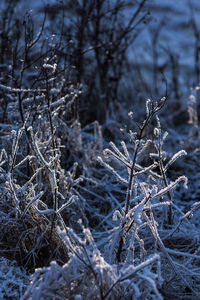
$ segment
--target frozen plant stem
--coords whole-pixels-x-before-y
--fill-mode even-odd
[[[54,206],[53,208],[54,212],[51,225],[50,235],[49,239],[49,243],[51,242],[53,230],[55,225],[56,213],[58,209],[58,200],[57,202],[58,189],[56,173],[57,155],[54,156],[52,160],[49,161],[51,162],[47,162],[41,152],[34,137],[32,128],[30,126],[29,128],[30,136],[31,136],[33,148],[35,151],[36,155],[42,164],[44,168],[48,171],[49,180],[50,180],[53,197]]]
[[[53,200],[54,203],[53,204],[54,213],[52,219],[51,228],[50,232],[49,243],[51,242],[53,230],[55,225],[56,216],[56,212],[58,208],[57,191],[58,173],[57,175],[56,169],[56,165],[57,161],[55,160],[56,154],[56,143],[55,139],[53,122],[52,118],[51,107],[51,101],[49,93],[49,89],[48,76],[46,69],[44,69],[45,78],[46,90],[46,100],[48,108],[48,115],[50,127],[51,134],[52,138],[53,154],[54,158],[53,167],[55,171],[54,176],[55,174],[55,178],[56,184],[52,186]]]
[[[165,187],[169,186],[168,185],[168,183],[166,175],[164,169],[163,161],[162,156],[161,141],[159,136],[159,167],[161,174]],[[173,220],[172,219],[172,211],[171,204],[168,208],[168,212],[167,217],[168,225],[172,225]],[[170,191],[167,193],[170,201],[172,204],[172,197]]]
[[[130,206],[130,198],[132,194],[132,190],[134,179],[134,173],[137,156],[138,152],[140,148],[141,143],[144,131],[153,117],[155,113],[157,113],[163,106],[166,101],[166,97],[162,98],[158,104],[154,107],[154,103],[149,100],[148,99],[146,104],[147,108],[146,111],[147,115],[146,118],[143,122],[139,129],[140,129],[139,135],[138,136],[135,150],[133,160],[131,166],[130,172],[129,179],[128,187],[126,197],[125,216],[126,216],[129,210]],[[148,107],[150,103],[151,107],[149,110]]]

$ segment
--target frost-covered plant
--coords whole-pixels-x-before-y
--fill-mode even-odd
[[[2,132],[0,139],[1,151],[0,159],[2,196],[0,202],[2,221],[0,225],[2,248],[3,254],[16,248],[12,256],[21,264],[33,270],[37,266],[47,265],[53,257],[65,263],[68,258],[66,252],[57,245],[59,238],[56,234],[55,228],[58,223],[63,229],[63,224],[76,225],[76,219],[81,218],[88,223],[85,213],[85,201],[77,190],[77,186],[81,188],[83,181],[89,182],[95,185],[95,181],[88,178],[89,172],[88,168],[94,160],[94,153],[101,148],[101,129],[97,122],[91,127],[96,134],[93,142],[93,134],[87,135],[86,130],[82,132],[80,122],[72,117],[74,104],[81,93],[81,89],[66,83],[63,77],[59,75],[61,66],[57,62],[57,58],[54,54],[42,60],[42,65],[40,70],[44,77],[41,84],[42,89],[26,88],[16,88],[0,84],[0,88],[3,94],[9,95],[12,105],[9,106],[9,112],[5,111],[4,123],[0,125]],[[26,67],[22,75],[26,77]],[[11,235],[17,233],[12,241]],[[78,209],[78,213],[74,214],[74,209]],[[81,141],[84,139],[85,144]]]
[[[101,130],[97,122],[91,127],[96,133],[96,138],[92,142],[93,133],[88,137],[85,131],[84,135],[77,119],[72,124],[72,120],[66,121],[69,112],[70,115],[75,100],[82,91],[72,86],[65,87],[62,78],[54,76],[57,69],[56,57],[45,60],[41,71],[45,74],[43,94],[39,90],[8,87],[4,85],[0,85],[1,90],[11,95],[13,104],[10,108],[9,114],[1,127],[3,133],[0,139],[1,148],[0,159],[0,169],[1,173],[0,182],[1,193],[0,206],[1,221],[0,226],[1,232],[0,236],[2,253],[7,257],[16,259],[18,263],[32,270],[36,267],[46,265],[54,258],[63,263],[68,260],[68,256],[55,230],[58,223],[63,229],[65,224],[76,227],[76,220],[80,217],[88,224],[85,212],[85,200],[78,191],[84,181],[95,185],[95,181],[86,177],[89,175],[88,164],[92,164],[91,156],[94,161],[94,154],[101,146]],[[22,103],[21,118],[19,111],[19,93],[23,98]],[[11,125],[13,117],[16,113],[17,117]],[[82,142],[83,136],[86,143]],[[26,93],[26,98],[23,93]]]
[[[60,67],[56,64],[57,60],[51,47],[52,55],[44,59],[39,72],[44,75],[41,85],[42,89],[24,88],[22,79],[19,89],[2,84],[0,86],[2,99],[4,94],[9,97],[11,104],[8,111],[6,107],[3,126],[1,123],[2,134],[0,138],[1,152],[0,160],[1,182],[1,197],[0,202],[1,216],[0,229],[1,249],[2,253],[10,258],[15,258],[19,263],[33,270],[37,266],[47,265],[53,257],[63,262],[67,261],[67,254],[58,245],[59,238],[54,231],[56,224],[64,222],[61,216],[66,210],[77,198],[72,188],[84,180],[77,177],[75,171],[64,170],[61,165],[62,147],[67,136],[69,143],[76,138],[73,130],[66,122],[66,116],[70,111],[80,90],[75,90],[75,87],[66,85],[63,77],[56,73]],[[69,169],[75,163],[76,155],[74,159],[66,164]],[[26,78],[26,65],[23,65],[22,75]],[[78,142],[73,147],[79,151],[80,146]],[[59,128],[63,125],[64,130],[60,136]],[[33,44],[38,42],[39,39],[34,41],[28,48],[32,48]]]
[[[163,146],[167,133],[161,134],[161,129],[159,120],[157,117],[157,126],[154,131],[155,137],[154,141],[145,139],[142,133],[153,111],[157,112],[159,106],[155,106],[148,100],[146,106],[147,118],[140,128],[139,134],[130,132],[131,141],[134,145],[134,150],[132,155],[123,141],[122,143],[123,153],[115,144],[111,143],[113,150],[108,149],[104,150],[104,154],[112,159],[117,160],[118,164],[122,164],[127,170],[127,177],[120,169],[117,172],[110,164],[99,157],[98,160],[104,166],[114,175],[121,184],[127,186],[126,199],[121,203],[125,205],[115,211],[113,217],[115,221],[118,221],[118,225],[110,232],[109,242],[105,248],[105,255],[110,263],[120,262],[123,261],[125,265],[134,262],[140,262],[146,260],[148,254],[157,252],[159,248],[164,258],[170,267],[172,276],[176,275],[182,282],[185,285],[191,290],[189,284],[185,281],[183,273],[179,271],[175,263],[170,256],[160,236],[159,230],[163,227],[164,221],[166,217],[166,208],[169,207],[168,219],[167,224],[172,224],[172,215],[171,206],[174,206],[172,194],[177,185],[182,181],[187,188],[187,178],[184,176],[179,176],[175,181],[168,181],[166,174],[168,168],[181,156],[187,153],[183,150],[178,152],[166,161],[167,155],[163,150]],[[144,154],[149,156],[149,165],[143,167],[140,163],[140,156],[144,156]],[[155,248],[149,248],[148,244],[152,234],[155,242]],[[147,151],[150,142],[153,146],[153,151]]]

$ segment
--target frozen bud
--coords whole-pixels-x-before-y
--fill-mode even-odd
[[[189,103],[191,104],[195,104],[196,103],[196,99],[194,95],[190,95],[189,98]]]
[[[132,121],[133,117],[133,112],[131,110],[128,114],[129,117]]]
[[[151,102],[151,100],[149,99],[147,99],[146,104],[146,113],[148,117],[150,110],[149,109],[149,105]]]
[[[154,128],[154,134],[157,138],[159,136],[160,132],[161,131],[157,128]]]

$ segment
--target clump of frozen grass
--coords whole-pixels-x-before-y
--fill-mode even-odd
[[[0,204],[1,210],[1,221],[0,225],[1,231],[1,249],[3,253],[13,253],[13,257],[21,264],[33,270],[37,266],[47,265],[53,257],[57,258],[63,262],[67,261],[67,254],[60,247],[59,236],[57,236],[55,229],[57,223],[63,228],[66,221],[63,220],[63,213],[74,203],[78,206],[78,197],[74,192],[76,186],[82,182],[85,178],[76,176],[77,163],[75,163],[73,169],[65,173],[60,164],[60,158],[59,139],[55,139],[58,147],[49,152],[46,145],[50,142],[52,137],[49,132],[50,138],[46,141],[45,137],[48,136],[48,131],[41,131],[40,135],[33,133],[33,127],[26,129],[24,125],[19,131],[12,131],[11,154],[3,149],[0,156],[1,172],[1,180],[0,187],[2,192]],[[24,143],[27,129],[31,149],[30,154],[24,157],[23,152],[26,152],[26,143]],[[84,204],[82,203],[79,210],[82,218],[86,218],[84,212]],[[26,167],[27,163],[33,174],[29,178],[26,174]]]
[[[29,277],[23,269],[17,266],[14,262],[9,260],[5,258],[0,258],[0,299],[14,299],[12,300],[22,299],[22,297],[29,283]]]
[[[163,299],[158,290],[156,284],[157,280],[161,285],[162,278],[157,275],[153,269],[159,269],[160,263],[159,255],[154,255],[150,257],[144,262],[136,266],[132,263],[127,266],[120,266],[108,264],[98,249],[89,230],[83,227],[84,236],[81,240],[71,229],[67,227],[65,231],[58,230],[68,249],[70,259],[65,265],[61,266],[54,262],[48,267],[36,271],[32,276],[31,284],[27,290],[23,299],[51,299],[55,297],[59,299],[113,299],[134,297],[136,299],[147,298],[150,294],[152,299]]]

